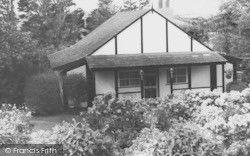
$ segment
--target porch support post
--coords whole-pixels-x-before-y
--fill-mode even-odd
[[[237,63],[233,63],[233,80],[236,81],[237,79]]]
[[[192,88],[191,79],[191,66],[188,66],[188,88],[191,89]]]
[[[193,52],[193,38],[191,36],[191,52]]]
[[[119,71],[115,70],[115,90],[116,98],[118,98],[118,93],[119,95],[118,90],[118,72]]]
[[[157,69],[157,87],[158,97],[160,97],[160,69]]]
[[[62,72],[57,72],[57,74],[59,82],[59,89],[61,101],[63,105],[65,111],[66,110],[68,109],[68,100],[66,92],[65,87],[64,81],[67,76],[67,72],[61,71]]]
[[[88,88],[87,97],[88,107],[92,107],[92,102],[95,96],[95,78],[94,71],[93,73],[87,65],[86,67],[86,73]]]
[[[217,65],[215,64],[211,64],[210,67],[210,83],[211,91],[212,91],[217,88]]]
[[[173,93],[173,73],[172,75],[170,70],[170,89],[172,95]],[[170,69],[171,71],[172,66]]]
[[[144,73],[143,69],[140,70],[141,80],[141,97],[143,100],[144,96]]]
[[[225,74],[224,76],[225,70],[225,66],[226,65],[222,64],[222,91],[225,92]]]

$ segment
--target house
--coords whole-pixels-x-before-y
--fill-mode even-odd
[[[65,75],[66,71],[85,65],[87,78],[90,84],[89,90],[88,101],[90,104],[94,97],[102,95],[107,92],[114,92],[118,98],[125,98],[129,97],[136,98],[147,98],[164,97],[169,94],[189,89],[196,90],[212,90],[217,89],[223,93],[227,84],[236,79],[236,67],[237,63],[240,59],[215,52],[211,49],[191,36],[190,36],[177,25],[177,21],[171,17],[168,9],[153,9],[118,13],[112,17],[76,44],[68,48],[48,56],[53,69],[59,71],[61,75]],[[225,75],[226,71],[231,71],[231,76]],[[61,81],[61,88],[63,86]]]

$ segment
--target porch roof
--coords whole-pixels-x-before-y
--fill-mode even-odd
[[[213,63],[217,64],[221,63],[225,63],[228,61],[223,57],[215,52],[170,52],[168,53],[161,53],[135,54],[107,55],[102,55],[90,56],[86,57],[87,65],[88,63],[89,68],[94,70],[101,69],[126,68],[139,67],[147,67],[168,66],[187,65],[208,64]]]

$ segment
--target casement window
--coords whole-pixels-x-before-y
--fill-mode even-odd
[[[141,82],[140,78],[139,71],[120,71],[119,74],[119,86],[122,87],[135,87],[140,86],[140,80]]]
[[[183,67],[184,68],[173,68],[173,83],[177,84],[178,83],[187,83],[187,68]],[[167,69],[167,82],[169,85],[170,81],[170,69]]]

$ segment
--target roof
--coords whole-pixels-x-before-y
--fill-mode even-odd
[[[148,66],[152,67],[156,66],[181,65],[190,65],[201,64],[220,63],[224,63],[228,61],[223,57],[217,53],[213,52],[175,52],[169,53],[171,52],[167,53],[147,53],[135,54],[107,55],[100,55],[90,56],[86,57],[86,60],[90,69],[103,69],[123,68],[142,67],[148,67]]]
[[[175,20],[171,17],[168,9],[145,9],[147,10],[143,10],[128,12],[120,12],[116,14],[109,19],[100,26],[93,31],[77,43],[74,45],[70,47],[55,53],[48,55],[50,62],[52,68],[57,70],[62,69],[73,69],[85,64],[84,59],[85,57],[90,55],[103,45],[113,38],[116,35],[136,21],[141,17],[150,11],[154,10],[162,16],[170,20],[175,23],[180,24],[180,21],[176,20]]]

